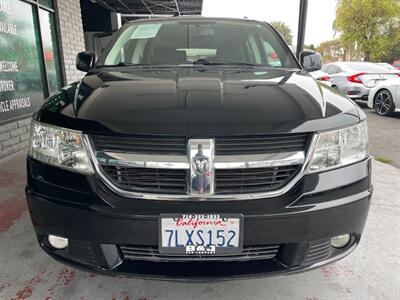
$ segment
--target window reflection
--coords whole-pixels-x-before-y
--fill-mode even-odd
[[[41,29],[41,33],[44,53],[45,64],[48,78],[49,86],[49,93],[52,94],[56,92],[61,86],[62,81],[61,76],[61,72],[59,64],[59,55],[57,45],[57,35],[54,17],[54,15],[44,10],[40,9],[39,13],[39,17]]]

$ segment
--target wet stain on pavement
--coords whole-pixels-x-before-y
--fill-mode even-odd
[[[0,202],[0,234],[7,231],[15,222],[17,220],[22,216],[23,212],[27,210],[27,205],[24,194],[19,194],[15,196]]]
[[[8,187],[13,185],[17,181],[17,177],[16,173],[6,171],[4,172],[0,172],[0,188]]]
[[[45,276],[46,269],[42,268],[41,268],[36,275],[32,278],[17,292],[15,297],[12,298],[12,300],[21,300],[26,299],[32,296],[37,285],[42,282]]]
[[[330,280],[336,278],[334,277],[350,276],[354,274],[353,270],[348,267],[344,266],[340,264],[332,264],[323,267],[322,270],[324,278],[329,281]]]

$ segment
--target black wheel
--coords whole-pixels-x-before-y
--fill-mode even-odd
[[[392,114],[394,110],[394,104],[392,95],[389,90],[384,89],[382,90],[381,90],[375,95],[374,104],[375,111],[380,115],[383,116],[388,116]]]

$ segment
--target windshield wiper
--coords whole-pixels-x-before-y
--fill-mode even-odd
[[[232,60],[226,59],[215,58],[209,59],[201,58],[203,59],[199,59],[193,62],[194,65],[232,65],[249,66],[258,67],[256,66],[265,67],[269,67],[261,64],[255,64],[247,62],[241,61]]]
[[[134,67],[149,66],[146,64],[136,64],[132,63],[120,62],[120,63],[112,65],[99,65],[95,67],[98,68],[104,68],[121,67]]]

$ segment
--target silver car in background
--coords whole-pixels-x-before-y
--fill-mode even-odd
[[[398,77],[398,74],[392,72],[376,64],[367,62],[336,62],[327,64],[322,67],[322,71],[329,74],[332,86],[348,96],[349,98],[357,100],[363,100],[367,101],[370,90],[380,83],[388,79]]]
[[[319,70],[308,73],[313,77],[313,78],[324,84],[328,86],[331,86],[331,83],[329,74],[326,73],[321,71],[322,70]]]

